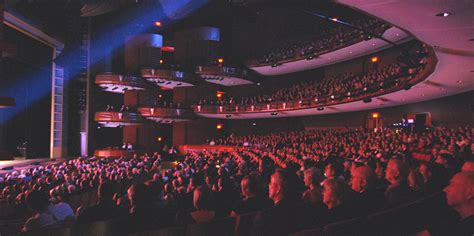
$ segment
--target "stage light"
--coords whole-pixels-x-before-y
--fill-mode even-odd
[[[333,95],[331,95],[330,98],[333,99],[336,97]]]
[[[338,18],[331,18],[332,21],[337,22],[338,20]]]
[[[163,141],[162,140],[162,137],[158,137],[157,140],[159,142]]]
[[[256,126],[257,125],[254,121],[252,124],[252,126]]]
[[[163,64],[164,62],[161,58],[159,61],[160,64]]]
[[[272,112],[271,115],[274,116],[278,115],[278,112]]]
[[[224,125],[222,124],[217,124],[216,127],[216,129],[221,130],[222,129]]]
[[[218,91],[217,90],[216,96],[218,99],[222,98],[224,94],[224,92]]]
[[[118,87],[114,87],[110,90],[114,90],[118,89]]]
[[[224,117],[229,118],[232,116],[229,114]]]
[[[273,67],[277,67],[279,65],[275,63],[274,63],[270,66]]]
[[[317,109],[318,111],[322,111],[326,108],[322,107],[318,107]]]
[[[153,24],[157,27],[161,27],[162,25],[163,24],[159,21],[157,21]]]
[[[219,58],[218,57],[217,62],[221,64],[224,63],[224,59],[223,58]]]
[[[180,82],[176,84],[178,85],[176,86],[179,86],[183,84]]]
[[[256,85],[259,86],[262,84],[259,82],[258,81]]]
[[[444,12],[436,14],[436,16],[441,17],[447,17],[451,15],[451,13],[449,12]]]
[[[319,100],[320,99],[316,98],[315,97],[314,102],[318,102]]]
[[[371,58],[371,62],[374,63],[378,62],[379,58],[376,56],[375,56]]]
[[[380,115],[378,115],[380,114],[375,112],[371,114],[371,117],[374,118],[379,118]]]

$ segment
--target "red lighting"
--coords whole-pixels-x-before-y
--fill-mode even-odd
[[[217,124],[216,127],[219,131],[220,130],[222,129],[224,125],[222,124]]]
[[[162,25],[163,24],[159,21],[156,21],[155,24],[156,27],[161,27]]]
[[[371,58],[371,62],[373,63],[378,62],[379,58],[376,56],[375,56]]]
[[[371,114],[372,118],[379,118],[380,114],[379,116],[379,113],[373,113]]]
[[[161,47],[161,51],[172,52],[174,52],[174,47],[164,46],[165,47]]]
[[[221,98],[223,97],[224,93],[225,92],[218,91],[217,90],[216,97],[220,99]]]

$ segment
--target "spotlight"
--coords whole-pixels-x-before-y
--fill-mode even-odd
[[[176,84],[179,86],[183,84],[180,82]]]
[[[122,89],[124,91],[128,90],[128,87],[126,87]]]
[[[372,99],[370,98],[367,98],[363,99],[364,104],[365,103],[369,103],[372,102]]]
[[[173,82],[169,81],[165,84],[173,84],[171,83]]]
[[[278,115],[278,112],[274,112],[270,113],[272,116],[274,116]]]
[[[333,95],[331,95],[330,98],[333,99],[336,97]]]
[[[441,17],[447,17],[451,15],[451,13],[449,12],[444,12],[436,14],[436,16]]]
[[[216,127],[216,129],[221,130],[223,128],[223,124],[217,124]]]
[[[159,21],[157,21],[153,24],[157,27],[161,27],[162,25],[163,24]]]
[[[317,109],[318,111],[322,111],[326,108],[322,107],[318,107]]]
[[[371,62],[374,63],[378,62],[379,58],[376,56],[375,56],[371,58]]]
[[[277,67],[279,65],[276,63],[274,63],[270,66],[273,67]]]
[[[256,85],[259,86],[262,84],[259,82],[258,81]]]
[[[220,64],[224,63],[224,59],[223,58],[219,58],[218,57],[217,62]]]
[[[254,121],[252,124],[252,126],[256,126],[257,125]]]
[[[310,55],[312,56],[308,56],[306,59],[306,60],[310,60],[314,59],[314,56]]]
[[[229,118],[232,116],[229,114],[224,117]]]
[[[318,102],[319,100],[320,99],[316,98],[315,97],[314,102]]]
[[[114,87],[110,90],[114,90],[118,89],[118,87]]]
[[[159,61],[160,64],[163,64],[164,62],[161,58]]]

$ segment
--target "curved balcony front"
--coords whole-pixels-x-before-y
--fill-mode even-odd
[[[119,93],[124,93],[128,90],[143,90],[148,89],[153,87],[149,83],[141,78],[132,76],[128,76],[111,73],[96,74],[95,84],[99,86],[104,89],[104,91],[108,92]]]
[[[408,90],[413,86],[425,80],[434,70],[437,64],[437,60],[432,49],[429,49],[429,57],[427,57],[426,66],[422,69],[411,79],[403,77],[385,84],[382,87],[376,83],[361,90],[344,91],[342,93],[300,100],[282,101],[278,101],[248,105],[241,105],[237,104],[227,105],[194,105],[193,108],[196,115],[211,118],[241,119],[279,117],[300,116],[323,114],[353,111],[376,108],[371,102],[376,99],[380,101],[380,105],[390,104],[392,102],[389,95],[398,91]]]
[[[163,69],[145,68],[141,69],[141,73],[142,77],[158,86],[172,89],[176,87],[187,87],[194,86],[195,82],[193,78],[192,74],[185,72],[177,70],[169,69]]]
[[[225,86],[233,86],[249,84],[253,84],[253,82],[247,79],[247,71],[242,69],[231,67],[226,67],[214,65],[212,66],[198,66],[195,73],[201,78],[208,82],[217,84]]]
[[[168,124],[178,122],[183,122],[192,120],[195,116],[192,109],[178,108],[155,107],[150,106],[148,107],[142,107],[138,108],[138,111],[143,118],[149,120],[159,123]]]
[[[139,125],[143,123],[143,119],[140,115],[140,114],[133,112],[116,112],[107,111],[103,112],[96,112],[95,115],[94,120],[104,127],[119,127],[128,126]]]

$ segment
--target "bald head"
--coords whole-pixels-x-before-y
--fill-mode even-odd
[[[444,190],[446,194],[448,204],[456,210],[460,214],[462,218],[466,218],[470,216],[474,215],[474,172],[460,172],[452,177],[450,183]]]

